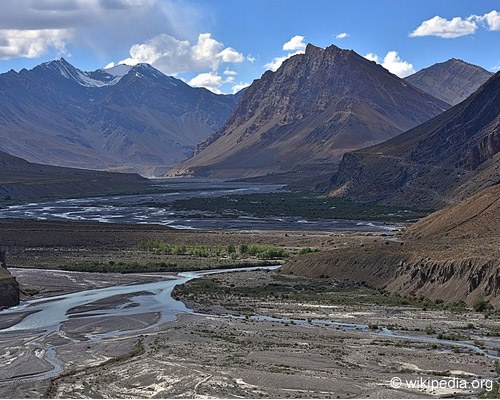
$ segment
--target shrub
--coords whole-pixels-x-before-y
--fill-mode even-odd
[[[318,249],[312,249],[309,247],[305,248],[300,249],[299,253],[297,254],[302,255],[310,253],[317,252],[320,250]]]
[[[475,301],[473,305],[473,309],[477,312],[485,312],[490,310],[493,308],[490,302],[483,299],[479,299]]]
[[[248,245],[244,244],[241,244],[239,247],[239,253],[243,255],[246,254],[247,254],[248,250]]]

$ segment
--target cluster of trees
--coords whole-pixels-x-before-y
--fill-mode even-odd
[[[284,248],[254,244],[241,244],[237,246],[234,244],[229,244],[226,246],[212,246],[200,245],[170,244],[161,240],[148,240],[139,243],[139,249],[147,251],[151,251],[157,254],[172,255],[183,255],[201,257],[225,257],[238,258],[255,257],[261,259],[284,259],[289,257],[290,255]]]

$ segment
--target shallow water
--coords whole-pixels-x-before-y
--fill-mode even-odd
[[[179,273],[176,278],[149,283],[129,285],[123,285],[104,288],[87,290],[63,295],[25,301],[19,305],[0,312],[0,316],[15,313],[29,311],[33,312],[18,323],[8,328],[0,330],[0,333],[25,330],[44,330],[48,334],[59,330],[61,324],[71,319],[67,310],[118,295],[130,295],[129,301],[137,304],[136,306],[94,310],[89,312],[92,316],[109,317],[151,313],[158,313],[162,316],[156,325],[173,320],[178,314],[191,312],[183,303],[172,298],[171,294],[174,287],[197,277],[224,272],[243,271],[249,271],[257,269],[275,269],[279,266],[265,266],[261,267],[254,267]],[[78,318],[88,316],[86,313],[77,313]],[[143,294],[133,295],[140,292],[147,292],[152,294]],[[120,334],[116,330],[113,334]]]
[[[73,315],[74,318],[97,317],[111,317],[155,313],[161,315],[157,321],[146,327],[135,329],[128,329],[116,330],[95,334],[85,334],[85,339],[91,342],[110,337],[147,331],[159,326],[166,322],[175,320],[178,315],[188,313],[195,314],[203,317],[244,319],[282,323],[289,323],[305,327],[321,327],[327,329],[338,329],[346,331],[354,331],[360,334],[369,335],[378,335],[430,343],[437,343],[454,347],[460,347],[492,359],[500,359],[498,356],[478,347],[471,341],[456,341],[444,340],[426,336],[410,335],[382,328],[378,330],[370,330],[367,324],[349,323],[325,319],[304,319],[282,318],[260,315],[247,316],[239,315],[211,315],[195,313],[182,302],[174,299],[171,295],[173,288],[178,285],[199,277],[212,274],[261,269],[276,269],[280,266],[262,266],[221,270],[199,271],[181,273],[171,279],[150,283],[119,286],[89,290],[63,295],[27,301],[23,302],[18,306],[0,312],[0,316],[18,312],[37,311],[27,316],[20,322],[8,328],[0,330],[0,334],[12,332],[22,334],[22,331],[41,331],[40,336],[25,345],[45,349],[44,360],[53,367],[48,371],[27,376],[20,379],[46,379],[56,376],[62,372],[63,367],[56,354],[55,347],[43,343],[44,339],[51,334],[60,330],[62,325],[70,319],[68,312],[71,308],[81,306],[117,295],[129,295],[127,302],[136,303],[134,307],[119,306],[115,308],[94,310]]]

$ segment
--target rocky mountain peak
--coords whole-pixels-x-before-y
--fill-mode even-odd
[[[220,127],[240,97],[217,95],[205,89],[191,87],[180,80],[164,74],[149,64],[138,64],[134,66],[121,65],[93,71],[82,71],[63,58],[39,65],[31,70],[23,70],[19,73],[0,74],[0,120],[4,121],[0,135],[0,148],[11,154],[24,158],[32,162],[93,169],[124,169],[138,171],[146,175],[161,173],[191,154],[197,144]]]
[[[276,72],[267,72],[247,89],[241,101],[218,132],[198,147],[199,153],[172,171],[171,175],[192,175],[193,171],[211,168],[223,170],[224,178],[247,176],[272,172],[285,172],[301,163],[339,161],[344,151],[365,147],[390,138],[444,111],[449,105],[415,88],[376,64],[370,62],[351,50],[345,50],[333,45],[325,49],[309,44],[304,54],[295,55],[284,61]],[[215,178],[221,175],[208,173]]]
[[[456,58],[453,58],[444,62],[438,63],[423,69],[405,79],[412,84],[422,90],[454,106],[464,100],[474,92],[485,82],[491,77],[492,73],[480,67]]]

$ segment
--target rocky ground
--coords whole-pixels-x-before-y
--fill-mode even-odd
[[[496,381],[500,369],[496,359],[500,354],[500,319],[496,313],[477,313],[461,302],[441,303],[418,297],[402,297],[372,287],[360,277],[357,284],[327,276],[308,278],[273,270],[212,274],[174,288],[173,297],[182,301],[196,313],[179,315],[175,321],[158,323],[159,313],[135,311],[134,295],[148,296],[146,292],[111,297],[71,309],[69,319],[48,336],[39,331],[5,332],[0,333],[0,361],[9,367],[0,371],[0,397],[62,397],[66,398],[101,397],[241,397],[301,398],[372,397],[382,398],[476,397],[483,389],[469,386],[465,388],[393,387],[390,379],[463,379],[467,384]],[[347,248],[360,251],[374,243],[386,247],[400,246],[400,234],[384,235],[313,232],[181,232],[160,227],[95,224],[71,224],[67,223],[0,221],[11,230],[1,229],[2,241],[7,244],[12,263],[27,268],[34,256],[41,267],[55,266],[63,256],[75,261],[83,256],[92,259],[132,259],[168,257],[145,252],[136,246],[141,239],[160,239],[175,243],[256,243],[282,247],[293,253],[307,247],[325,250]],[[23,286],[40,298],[93,288],[149,282],[171,278],[173,274],[104,274],[13,268],[12,272]],[[99,310],[129,307],[134,311],[125,317],[99,316]],[[0,319],[0,329],[10,327],[25,316],[19,313]]]
[[[295,277],[269,271],[222,273],[204,277],[175,288],[174,295],[199,313],[181,315],[175,321],[152,327],[159,316],[152,314],[139,314],[117,319],[96,317],[72,318],[44,340],[53,345],[63,368],[57,374],[39,379],[24,379],[22,374],[50,372],[50,366],[40,358],[35,342],[41,333],[32,332],[22,337],[17,334],[2,334],[2,361],[11,368],[4,369],[0,378],[0,397],[57,397],[72,398],[95,397],[241,397],[301,398],[372,397],[378,398],[477,397],[479,389],[423,389],[391,387],[391,378],[412,379],[463,379],[468,382],[480,377],[496,379],[498,375],[496,360],[479,353],[484,350],[490,356],[497,356],[500,344],[500,320],[494,315],[486,319],[483,315],[457,305],[455,309],[444,309],[428,305],[422,301],[397,297],[363,286],[322,279]],[[124,305],[130,299],[115,297],[86,309],[72,310],[77,313]],[[147,328],[139,333],[112,335],[96,341],[88,339],[94,334],[125,328],[132,329]],[[326,325],[329,320],[339,324]]]

